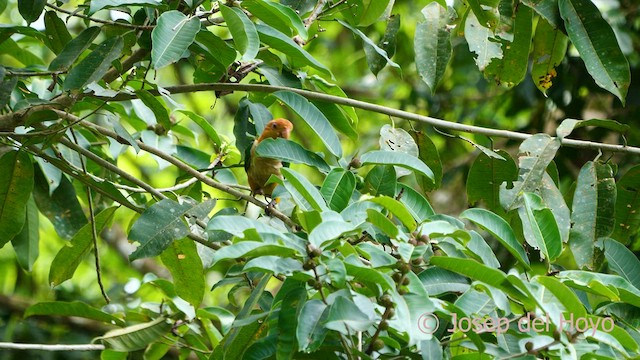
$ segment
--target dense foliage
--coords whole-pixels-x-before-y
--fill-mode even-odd
[[[0,358],[97,358],[97,352],[50,352],[46,345],[73,344],[66,348],[100,351],[102,358],[290,359],[507,358],[617,359],[640,356],[640,175],[637,121],[640,87],[630,79],[638,74],[640,39],[636,5],[626,0],[593,3],[587,0],[458,1],[328,0],[254,0],[232,1],[92,0],[84,3],[35,0],[0,2],[0,102],[0,337],[2,341]],[[249,194],[243,166],[246,153],[270,119],[285,116],[294,124],[293,137],[263,140],[255,150],[258,155],[288,162],[271,200]],[[45,343],[39,350],[22,343]]]

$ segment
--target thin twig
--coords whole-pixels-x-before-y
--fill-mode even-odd
[[[28,350],[55,351],[101,351],[105,349],[105,346],[100,344],[85,344],[63,345],[36,344],[0,342],[0,349]]]
[[[5,76],[10,77],[16,76],[27,77],[28,77],[51,76],[65,74],[68,70],[48,71],[22,71],[6,70],[5,72]]]
[[[94,22],[113,26],[117,26],[127,28],[138,30],[153,30],[154,26],[137,25],[133,24],[126,23],[113,21],[99,19],[82,14],[77,12],[64,9],[52,4],[48,3],[45,5],[56,11],[67,14],[74,17],[77,17]]]
[[[436,127],[468,133],[482,134],[487,136],[519,140],[525,140],[534,135],[515,131],[487,128],[473,125],[469,125],[448,121],[409,112],[367,102],[310,91],[287,87],[257,84],[211,83],[183,85],[163,88],[172,94],[203,91],[239,91],[271,93],[284,90],[296,93],[308,99],[333,103],[339,105],[349,106],[408,120],[420,122]],[[577,148],[583,148],[606,151],[640,154],[640,148],[636,147],[563,138],[562,145]],[[123,93],[110,98],[106,97],[97,97],[104,100],[117,101],[136,99],[136,95]],[[154,95],[159,96],[158,90],[149,90]]]
[[[92,239],[94,247],[94,256],[96,271],[97,280],[101,293],[107,304],[110,304],[110,299],[107,294],[102,280],[99,253],[97,237],[98,238],[96,227],[94,210],[93,205],[93,198],[91,192],[91,188],[85,185],[89,211],[89,216],[91,227],[91,231]],[[81,155],[79,158],[83,173],[86,175],[88,174],[84,158]],[[70,131],[75,144],[79,146],[77,137],[73,128],[70,128]]]

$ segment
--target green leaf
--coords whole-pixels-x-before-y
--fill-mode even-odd
[[[396,191],[397,177],[394,167],[390,165],[377,165],[370,170],[364,180],[367,187],[367,191],[372,195],[381,195],[394,196]]]
[[[554,158],[560,146],[560,140],[549,136],[545,134],[537,134],[525,140],[520,146],[519,169],[518,179],[513,185],[513,189],[507,189],[506,184],[502,184],[500,188],[500,202],[504,209],[508,211],[521,206],[521,194],[528,192],[533,192],[538,189],[543,179],[546,169]]]
[[[558,0],[522,0],[522,3],[531,8],[542,17],[543,20],[552,25],[554,29],[561,30],[563,29],[563,25],[558,6]]]
[[[638,289],[640,289],[640,268],[640,261],[637,256],[620,242],[607,238],[603,242],[604,253],[609,265],[609,268],[617,273]]]
[[[46,2],[45,0],[18,0],[18,9],[20,14],[27,22],[27,24],[30,24],[38,19],[44,9]]]
[[[60,54],[64,48],[71,40],[71,36],[66,25],[57,15],[54,11],[47,11],[44,16],[45,30],[47,40],[46,45],[56,54]]]
[[[587,271],[575,271],[561,271],[558,275],[561,280],[568,286],[588,292],[606,297],[613,301],[619,302],[621,301],[640,308],[640,289],[636,288],[625,279],[617,275],[604,274]]]
[[[38,257],[39,251],[39,215],[37,207],[33,198],[33,194],[32,193],[26,205],[26,218],[22,230],[11,241],[13,247],[16,254],[16,258],[21,267],[26,271],[31,272],[34,264]]]
[[[524,202],[524,208],[520,209],[519,214],[522,221],[525,238],[529,244],[541,251],[544,257],[550,262],[554,261],[560,254],[562,250],[562,239],[554,216],[552,210],[547,207],[539,196],[533,193],[527,192],[523,194]]]
[[[125,323],[121,319],[90,306],[84,302],[76,301],[70,302],[54,301],[52,302],[41,302],[30,306],[25,310],[24,317],[37,316],[73,316],[97,321],[109,324],[114,324],[122,327]]]
[[[136,91],[136,96],[152,111],[155,116],[157,123],[163,126],[166,131],[172,128],[172,125],[167,110],[161,101],[159,100],[149,92],[146,90],[143,89]]]
[[[573,202],[571,218],[572,224],[569,241],[572,252],[578,266],[593,269],[594,265],[594,255],[595,243],[599,238],[608,236],[613,232],[615,220],[614,216],[616,193],[616,189],[611,168],[609,165],[598,162],[589,161],[583,166],[578,177]]]
[[[356,129],[358,122],[358,116],[353,106],[339,105],[340,108],[346,115],[348,122],[343,124],[342,119],[329,119],[333,126],[344,134],[350,137],[353,141],[357,141],[358,135]],[[307,80],[319,91],[332,95],[344,98],[349,98],[346,94],[339,86],[324,79],[318,75],[312,75]],[[318,101],[313,103],[316,104],[323,102]],[[336,105],[331,103],[323,103],[327,104]]]
[[[49,274],[49,282],[52,286],[56,286],[67,280],[72,278],[77,268],[85,257],[93,248],[93,244],[92,227],[90,223],[86,223],[73,237],[68,244],[64,246],[60,249],[51,263]],[[117,207],[111,207],[102,211],[95,216],[95,227],[98,234],[111,222]]]
[[[339,220],[327,220],[329,221],[324,221],[314,228],[309,235],[309,242],[316,247],[322,249],[326,247],[330,244],[330,241],[341,237],[343,234],[352,232],[357,228],[354,224]]]
[[[343,296],[338,296],[330,306],[328,315],[324,326],[328,329],[337,331],[345,335],[347,335],[354,331],[366,331],[375,322],[364,313],[360,309],[355,303]]]
[[[34,198],[40,212],[50,220],[59,236],[66,239],[71,239],[81,227],[88,223],[83,210],[78,200],[74,187],[67,177],[63,175],[59,185],[51,194],[48,182],[39,168],[36,168],[35,175]]]
[[[205,133],[210,141],[212,141],[216,149],[219,149],[222,144],[219,136],[217,132],[209,122],[203,117],[192,111],[180,109],[176,111],[185,115],[200,127]]]
[[[322,344],[329,330],[323,325],[325,323],[328,316],[327,305],[320,300],[313,299],[304,303],[304,304],[298,316],[296,335],[298,342],[298,347],[299,351],[305,351],[312,352],[318,349]]]
[[[386,63],[396,68],[401,69],[400,65],[391,60],[389,56],[385,50],[381,48],[376,44],[361,31],[358,29],[353,27],[347,23],[343,21],[338,19],[337,21],[345,27],[352,31],[356,35],[362,39],[365,45],[372,49],[380,56],[386,61]]]
[[[151,54],[152,64],[156,70],[180,60],[187,49],[194,41],[196,36],[200,29],[200,20],[196,17],[189,18],[177,10],[173,10],[161,14],[156,25],[151,34],[153,46]]]
[[[500,159],[493,157],[481,152],[473,163],[470,169],[466,184],[468,202],[473,205],[479,200],[483,200],[487,207],[493,211],[500,211],[500,189],[502,184],[506,182],[508,187],[513,181],[517,180],[518,169],[514,161],[506,151],[497,149],[497,153],[505,159]]]
[[[403,153],[416,157],[418,157],[418,146],[414,140],[408,132],[401,128],[392,127],[391,125],[385,124],[380,130],[380,138],[379,140],[380,150]],[[396,167],[395,171],[398,178],[411,174],[411,171],[400,167]]]
[[[258,53],[260,45],[260,39],[256,30],[255,24],[247,17],[242,10],[234,7],[230,8],[220,3],[220,10],[228,26],[237,50],[242,54],[242,60],[250,60],[255,58]]]
[[[401,17],[399,13],[391,16],[387,20],[387,25],[384,33],[377,45],[380,49],[384,50],[387,54],[388,58],[391,58],[395,54],[397,42],[397,34],[400,28],[400,21]],[[375,76],[387,65],[387,60],[377,52],[375,48],[365,41],[364,45],[364,49],[369,69]]]
[[[399,201],[387,196],[381,196],[368,200],[371,202],[381,205],[397,218],[402,224],[406,226],[410,233],[416,229],[417,224],[412,215],[404,204]]]
[[[165,199],[152,205],[138,218],[129,231],[129,239],[139,243],[137,249],[129,256],[131,260],[147,257],[151,257],[159,255],[175,240],[183,238],[189,234],[189,228],[182,217],[188,213],[196,210],[201,207],[208,210],[206,213],[210,212],[215,204],[214,199],[194,206],[186,202],[181,204],[169,199]]]
[[[18,151],[9,151],[0,157],[0,235],[0,248],[21,232],[26,220],[27,210],[27,204],[30,198],[32,190],[34,186],[34,168],[29,156],[26,152]]]
[[[564,307],[567,311],[573,315],[574,319],[581,318],[585,318],[587,314],[585,309],[577,295],[568,287],[556,278],[548,276],[538,276],[533,279],[549,290]]]
[[[509,295],[520,300],[526,300],[524,295],[508,281],[506,274],[499,270],[491,268],[474,260],[441,256],[435,256],[430,259],[430,263],[443,269],[448,270],[485,283],[503,290]]]
[[[513,28],[513,41],[504,41],[502,47],[503,57],[500,59],[493,59],[487,68],[486,73],[493,76],[497,84],[502,84],[508,87],[512,87],[522,82],[527,72],[529,53],[531,45],[533,22],[533,12],[529,7],[523,6],[516,6]]]
[[[480,23],[475,14],[470,12],[465,22],[464,33],[465,38],[469,46],[469,50],[477,55],[475,61],[480,71],[484,71],[494,58],[497,59],[502,59],[503,55],[501,46],[499,41],[496,40],[492,31]]]
[[[611,237],[621,242],[626,244],[637,234],[640,227],[640,165],[636,165],[627,171],[616,184],[617,188],[617,197],[615,209],[615,222],[614,231]]]
[[[308,165],[316,168],[322,172],[328,172],[330,169],[329,165],[317,154],[310,151],[304,148],[298,143],[286,139],[280,138],[273,139],[269,138],[260,142],[256,149],[256,155],[266,158],[276,159],[292,163],[299,163]]]
[[[429,267],[417,275],[426,290],[430,296],[437,296],[449,292],[462,293],[469,289],[470,286],[467,278],[454,272],[437,267]]]
[[[277,274],[282,274],[286,276],[290,276],[295,272],[303,272],[302,264],[298,260],[287,258],[282,258],[281,256],[269,255],[267,256],[262,256],[254,258],[248,261],[243,268],[243,272],[254,271],[259,271]]]
[[[452,53],[452,49],[450,37],[450,32],[447,27],[449,20],[449,14],[446,8],[436,2],[432,2],[422,9],[422,14],[426,20],[417,24],[414,39],[415,57],[415,61],[418,73],[423,81],[424,81],[430,89],[432,96],[435,92],[436,87],[443,77]]]
[[[279,31],[290,36],[294,35],[293,30],[298,33],[302,39],[306,41],[308,38],[307,30],[304,25],[298,14],[290,8],[275,2],[267,0],[245,0],[240,4],[255,16],[268,25],[272,26]]]
[[[286,55],[291,61],[290,65],[294,68],[302,66],[310,66],[326,74],[331,74],[330,70],[297,44],[289,37],[275,29],[265,25],[257,24],[255,26],[260,36],[260,41]]]
[[[306,99],[300,95],[287,91],[278,91],[272,94],[283,102],[304,120],[320,138],[330,152],[337,157],[342,157],[342,148],[339,140],[335,132],[331,126],[327,118],[312,104]]]
[[[300,174],[290,169],[282,168],[281,171],[285,178],[298,193],[301,194],[311,207],[310,209],[306,209],[307,211],[314,210],[322,211],[329,210],[320,192],[310,181]],[[285,182],[285,187],[289,188]]]
[[[421,131],[412,131],[411,133],[414,140],[418,146],[418,157],[433,171],[434,175],[433,179],[423,176],[418,175],[417,179],[422,189],[426,192],[432,191],[439,188],[441,185],[442,177],[443,173],[442,164],[438,150],[436,146],[428,135]]]
[[[355,189],[356,181],[354,174],[350,171],[340,168],[335,168],[328,173],[321,187],[320,191],[330,209],[340,212],[346,208]]]
[[[120,329],[112,330],[99,337],[95,338],[94,341],[101,341],[107,348],[119,351],[129,352],[144,349],[150,344],[159,340],[170,332],[172,325],[162,316],[152,321],[127,327]]]
[[[630,83],[630,71],[628,63],[618,44],[617,39],[611,27],[602,17],[601,13],[593,2],[589,0],[558,0],[561,15],[569,38],[578,51],[586,66],[587,70],[598,85],[618,97],[624,106],[627,93]]]
[[[107,8],[117,7],[136,6],[141,6],[158,7],[163,3],[158,0],[93,0],[90,2],[89,15],[91,15],[100,10]]]
[[[78,64],[72,68],[65,80],[63,86],[64,91],[80,89],[92,82],[100,80],[107,72],[112,62],[120,57],[124,44],[122,37],[112,37],[102,43]]]
[[[433,180],[435,176],[431,170],[426,164],[416,157],[411,155],[397,152],[375,150],[366,153],[361,156],[361,161],[363,165],[371,164],[394,165],[409,169],[429,178]]]
[[[373,24],[378,21],[393,4],[394,1],[390,0],[362,0],[361,17],[360,15],[358,26],[365,27]]]
[[[402,202],[413,216],[415,220],[419,223],[436,214],[429,202],[423,195],[412,188],[402,183],[398,183],[397,192],[394,196]]]
[[[161,254],[160,258],[171,274],[173,279],[177,295],[191,304],[197,309],[200,305],[204,296],[205,286],[205,280],[202,262],[197,250],[195,241],[189,239],[180,239],[172,242]]]
[[[302,287],[297,287],[288,291],[282,300],[281,307],[278,318],[277,329],[278,329],[277,342],[277,359],[292,359],[297,349],[296,342],[296,334],[298,325],[298,316],[299,310],[305,305],[307,294],[306,289]]]
[[[53,59],[48,68],[51,71],[56,71],[69,68],[78,58],[83,52],[89,48],[93,41],[99,34],[101,30],[100,27],[89,27],[81,32],[77,37],[69,41],[55,59]]]
[[[570,119],[565,119],[561,123],[556,130],[557,136],[561,138],[567,137],[574,129],[585,127],[589,126],[600,127],[621,133],[623,134],[629,131],[630,127],[629,125],[623,124],[613,120],[599,119],[580,120]]]
[[[512,229],[506,221],[499,216],[487,210],[477,208],[469,209],[460,214],[460,218],[465,218],[473,222],[490,233],[526,268],[530,268],[530,263],[526,253],[521,243],[516,238]]]
[[[532,65],[531,76],[537,88],[544,94],[552,85],[552,81],[557,75],[556,69],[561,63],[565,56],[569,38],[560,30],[554,28],[546,19],[540,19],[537,24],[535,34],[533,38]]]
[[[383,233],[391,238],[396,238],[399,233],[397,226],[387,217],[377,210],[370,207],[367,211],[367,220],[372,224],[382,231]]]

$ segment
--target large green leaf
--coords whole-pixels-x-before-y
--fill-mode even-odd
[[[69,41],[71,41],[71,36],[64,21],[58,17],[54,11],[47,11],[44,16],[45,32],[47,35],[47,45],[55,54],[59,54],[64,48]]]
[[[493,211],[500,211],[500,189],[502,184],[506,182],[508,187],[513,181],[517,180],[518,169],[512,157],[504,149],[495,151],[504,158],[502,159],[489,156],[483,152],[479,153],[472,165],[466,182],[467,198],[469,203],[473,205],[479,200],[483,200],[487,207]]]
[[[306,210],[314,210],[322,211],[329,210],[322,195],[318,189],[302,175],[290,169],[284,168],[281,170],[287,182],[289,182],[298,193],[301,194],[311,207],[311,209]],[[287,184],[284,186],[288,188]]]
[[[128,352],[144,349],[151,343],[159,340],[164,336],[168,334],[172,326],[165,318],[161,316],[153,321],[126,327],[121,329],[112,330],[99,337],[95,338],[94,341],[101,341],[106,347],[117,351]]]
[[[558,6],[558,0],[522,0],[522,3],[531,8],[543,18],[541,19],[552,25],[553,29],[562,30],[564,26],[561,18]]]
[[[528,243],[541,251],[544,258],[551,262],[555,260],[560,254],[562,250],[562,240],[559,229],[554,216],[552,210],[547,207],[539,196],[533,193],[526,192],[523,194],[524,202],[524,207],[519,210],[520,218],[523,224],[523,232]]]
[[[578,266],[593,269],[594,265],[594,250],[596,241],[600,238],[609,236],[613,232],[615,220],[614,216],[616,193],[616,189],[611,168],[608,164],[590,161],[583,166],[578,177],[573,202],[571,220],[572,225],[569,242],[572,252]]]
[[[18,9],[20,14],[27,22],[29,24],[35,21],[39,18],[41,14],[44,9],[46,2],[45,0],[18,0]]]
[[[196,308],[200,306],[204,295],[205,287],[205,280],[202,262],[197,250],[196,243],[190,239],[180,239],[172,242],[161,254],[160,257],[163,263],[171,273],[177,294]]]
[[[100,34],[100,27],[89,27],[81,32],[77,37],[69,41],[55,59],[49,64],[49,70],[53,71],[66,69],[70,67],[78,58],[92,43],[95,38]]]
[[[135,251],[129,256],[131,260],[147,257],[151,257],[159,255],[175,240],[183,238],[189,234],[189,228],[182,217],[190,212],[195,211],[199,208],[205,208],[207,213],[212,209],[215,204],[214,199],[200,204],[192,205],[186,202],[180,203],[170,199],[165,199],[152,205],[138,218],[129,231],[129,239],[140,244]]]
[[[312,104],[306,99],[300,95],[287,91],[276,91],[273,95],[283,102],[299,115],[301,119],[305,121],[318,136],[330,152],[337,157],[342,157],[342,148],[339,140],[328,119]]]
[[[504,56],[500,59],[493,59],[486,69],[486,73],[492,76],[497,84],[502,84],[508,87],[512,87],[522,82],[527,72],[529,53],[531,45],[533,22],[533,12],[529,7],[523,6],[517,6],[514,14],[515,18],[513,26],[513,40],[504,42],[502,50]]]
[[[195,39],[196,35],[200,29],[200,22],[197,17],[189,18],[177,10],[173,10],[161,14],[155,27],[152,32],[152,40],[153,46],[151,54],[152,64],[155,69],[159,69],[163,67],[178,61]]]
[[[381,205],[397,218],[403,225],[405,225],[410,232],[416,229],[417,224],[413,217],[411,213],[404,204],[397,200],[393,198],[386,196],[380,196],[369,200],[374,203]]]
[[[254,24],[241,9],[233,7],[231,8],[220,3],[220,11],[226,22],[233,39],[236,48],[242,55],[242,60],[249,60],[254,59],[258,52],[260,45],[260,40]]]
[[[401,17],[400,14],[394,14],[387,19],[387,25],[384,33],[377,45],[380,49],[384,50],[389,58],[393,57],[396,51],[397,35],[400,28],[400,21]],[[369,69],[375,76],[387,65],[387,60],[377,52],[375,48],[368,43],[364,41],[364,49]]]
[[[322,345],[323,341],[327,334],[328,330],[323,324],[325,323],[328,315],[327,306],[321,300],[313,299],[304,303],[304,304],[298,316],[298,324],[296,333],[296,337],[298,341],[298,346],[299,350],[312,352],[317,349]]]
[[[433,171],[434,175],[433,179],[418,174],[417,179],[420,185],[425,192],[432,191],[439,188],[441,184],[443,173],[442,163],[440,159],[440,155],[437,147],[429,136],[421,131],[412,131],[411,134],[418,147],[418,157]]]
[[[616,184],[617,190],[617,198],[615,208],[615,222],[614,231],[611,237],[626,244],[637,234],[640,227],[640,164],[628,170],[620,179]]]
[[[538,189],[542,181],[547,167],[554,158],[560,146],[560,140],[549,136],[545,134],[537,134],[525,140],[520,146],[519,169],[518,180],[513,184],[513,188],[508,189],[506,184],[502,184],[500,190],[500,202],[505,210],[513,210],[521,205],[521,194],[528,192],[533,192]]]
[[[113,37],[106,40],[102,43],[78,64],[72,68],[65,80],[63,86],[64,91],[80,89],[92,82],[100,80],[107,72],[112,62],[120,57],[124,44],[122,37]]]
[[[171,129],[172,125],[170,119],[169,114],[162,101],[159,100],[148,91],[143,89],[136,91],[136,95],[152,112],[156,119],[157,123],[163,126],[165,130]]]
[[[585,318],[587,314],[577,295],[568,287],[556,278],[548,276],[538,276],[533,279],[549,290],[564,307],[566,311],[573,315],[575,319],[581,318]]]
[[[558,276],[566,285],[591,293],[603,296],[613,301],[621,301],[640,308],[640,290],[631,284],[623,277],[616,275],[603,274],[589,271],[582,271],[574,270],[572,271],[561,271]]]
[[[90,306],[83,302],[77,301],[69,302],[56,301],[52,302],[42,302],[32,305],[25,310],[24,317],[37,316],[72,316],[89,319],[101,322],[123,326],[124,322],[119,318]]]
[[[435,214],[435,213],[430,203],[422,194],[405,184],[399,183],[397,187],[397,191],[394,196],[403,203],[419,224]]]
[[[67,280],[72,278],[76,270],[86,255],[90,252],[93,247],[92,225],[88,222],[75,234],[68,244],[64,246],[60,249],[51,263],[49,274],[49,282],[52,286],[56,286]],[[110,223],[117,207],[111,207],[102,211],[94,217],[95,222],[94,226],[98,234]]]
[[[291,67],[310,66],[326,74],[330,74],[330,70],[305,50],[303,49],[289,37],[275,29],[266,25],[258,24],[257,23],[256,28],[260,36],[260,41],[277,50],[285,54],[291,61]]]
[[[359,20],[358,26],[365,27],[371,25],[384,15],[387,10],[392,6],[395,0],[362,0],[362,7]]]
[[[397,180],[396,172],[394,167],[390,165],[376,165],[368,172],[364,180],[366,185],[366,190],[372,195],[382,195],[393,196],[395,195]]]
[[[564,21],[565,27],[570,40],[577,49],[586,66],[587,70],[598,86],[602,87],[619,98],[624,106],[627,93],[630,83],[630,71],[628,63],[618,44],[616,36],[611,27],[603,18],[595,4],[590,0],[558,0],[561,16]]]
[[[617,273],[637,288],[640,289],[640,268],[640,261],[637,256],[626,247],[618,241],[607,238],[603,243],[604,253],[609,265],[609,268]]]
[[[340,212],[348,205],[356,185],[356,180],[354,174],[350,171],[341,168],[338,168],[331,170],[324,180],[320,191],[330,209]]]
[[[318,169],[320,172],[328,172],[330,169],[329,165],[317,154],[310,151],[304,148],[298,143],[283,138],[269,139],[262,140],[256,148],[256,154],[261,157],[277,159],[292,163],[299,163],[308,165]]]
[[[295,287],[288,291],[282,300],[281,306],[278,318],[277,353],[277,359],[292,359],[298,348],[297,344],[296,335],[298,325],[298,315],[301,309],[305,304],[307,296],[307,290],[303,287]]]
[[[489,232],[525,267],[529,269],[530,263],[528,257],[521,243],[516,238],[512,229],[506,221],[499,216],[489,211],[478,208],[465,210],[460,216],[461,218],[465,218],[473,222]]]
[[[375,150],[366,153],[361,156],[361,161],[363,165],[371,164],[392,165],[399,166],[416,172],[433,180],[435,176],[431,170],[426,164],[416,157],[411,155],[398,152]]]
[[[569,119],[565,119],[561,123],[556,130],[557,136],[561,138],[565,138],[575,129],[591,126],[596,127],[600,127],[614,131],[624,134],[630,129],[630,125],[623,124],[613,120],[603,119],[593,119],[583,120]]]
[[[279,3],[268,0],[245,0],[240,4],[245,8],[251,12],[251,14],[255,16],[267,24],[290,36],[294,35],[293,30],[298,33],[302,39],[306,41],[308,37],[307,31],[299,15],[292,9]]]
[[[25,223],[27,211],[27,204],[34,186],[34,174],[33,165],[27,153],[20,151],[9,151],[0,158],[0,235],[0,249],[16,235],[20,233]]]
[[[565,56],[569,38],[560,30],[554,28],[546,19],[540,19],[537,24],[535,34],[533,40],[532,63],[531,76],[537,88],[544,93],[552,86],[553,79],[557,76],[556,67],[560,65]]]
[[[346,335],[354,331],[366,331],[374,322],[353,302],[349,299],[343,296],[338,296],[330,307],[326,322],[324,326],[329,329],[334,330]]]
[[[22,229],[11,241],[13,247],[16,254],[16,258],[21,267],[25,270],[31,272],[34,264],[38,257],[39,251],[39,215],[37,207],[32,194],[31,195],[27,203],[25,222]]]
[[[103,9],[116,7],[135,6],[145,6],[156,7],[161,6],[162,2],[158,0],[93,0],[90,2],[89,13],[90,15],[98,11]]]
[[[422,13],[426,21],[418,23],[414,37],[415,61],[418,72],[421,78],[428,86],[433,95],[437,85],[443,77],[452,53],[450,36],[450,32],[447,28],[449,20],[449,14],[447,8],[436,2],[432,2],[423,8]]]
[[[337,20],[340,24],[349,29],[356,35],[360,37],[366,45],[380,56],[385,60],[387,64],[391,65],[393,67],[400,69],[400,65],[391,60],[389,56],[385,50],[381,48],[376,44],[361,31],[358,29],[341,20]]]

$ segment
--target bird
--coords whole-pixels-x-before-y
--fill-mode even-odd
[[[250,188],[253,195],[262,195],[272,197],[272,194],[277,184],[275,183],[266,184],[271,175],[282,178],[280,170],[283,166],[282,161],[275,159],[256,156],[256,147],[264,140],[270,138],[274,139],[278,138],[289,139],[294,126],[289,120],[282,118],[276,118],[267,123],[262,133],[253,143],[248,154],[248,158],[245,159],[245,168]]]

